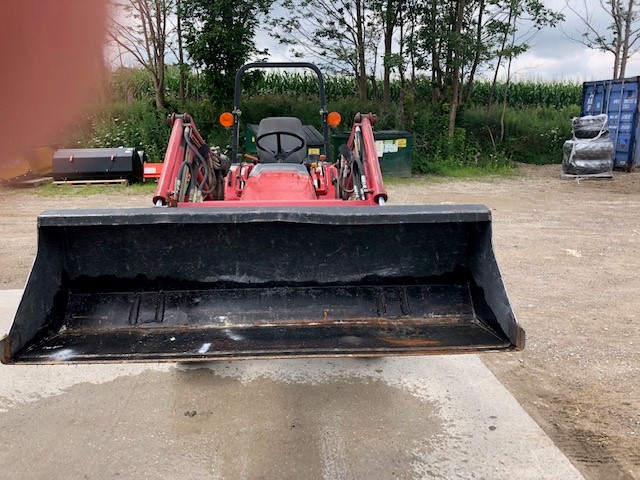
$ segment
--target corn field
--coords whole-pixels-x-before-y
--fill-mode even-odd
[[[537,82],[518,82],[508,85],[507,105],[515,107],[524,106],[536,106],[561,108],[580,103],[582,88],[582,84],[541,83]],[[316,94],[318,90],[317,80],[313,76],[295,73],[270,73],[257,80],[244,94],[277,94],[310,95]],[[349,97],[356,95],[356,87],[353,79],[345,77],[325,77],[325,86],[327,97],[332,100]],[[470,98],[470,103],[474,105],[488,105],[491,86],[491,82],[475,82]],[[416,97],[426,99],[431,98],[431,86],[429,80],[421,76],[416,83]],[[495,89],[492,103],[501,103],[506,85],[498,82]],[[400,80],[394,80],[391,85],[391,93],[392,101],[398,101],[401,90]],[[369,98],[374,98],[374,87],[369,83]],[[378,91],[381,92],[382,82],[378,83]]]
[[[568,84],[533,82],[513,82],[508,86],[507,105],[511,107],[532,106],[562,108],[580,103],[582,87],[579,83]],[[278,95],[309,96],[318,94],[318,85],[316,76],[294,72],[271,72],[254,75],[243,85],[243,93],[245,97],[273,94]],[[119,69],[111,75],[110,84],[112,96],[117,99],[126,100],[140,100],[153,97],[154,91],[150,76],[143,69]],[[341,76],[325,76],[326,97],[330,101],[357,96],[354,78]],[[202,100],[205,96],[204,77],[192,71],[186,76],[187,97],[192,100]],[[488,105],[491,88],[491,83],[486,81],[474,82],[468,104],[473,105]],[[177,99],[179,95],[178,67],[172,65],[167,68],[166,80],[167,98]],[[418,77],[416,84],[416,98],[426,100],[432,97],[430,80],[425,77]],[[369,81],[368,88],[369,99],[375,100],[382,94],[382,81],[378,80],[376,88]],[[501,104],[504,95],[505,83],[498,83],[494,91],[492,104]],[[391,98],[394,103],[399,100],[402,86],[398,79],[391,82]],[[209,99],[215,103],[215,99]]]
[[[582,84],[576,83],[572,84],[552,83],[530,82],[517,82],[509,84],[508,89],[507,102],[508,106],[516,107],[529,106],[551,107],[562,108],[572,105],[581,104]],[[488,105],[491,86],[491,82],[476,82],[471,95],[470,102],[475,105]],[[493,103],[502,103],[505,87],[505,83],[497,83],[494,94]]]

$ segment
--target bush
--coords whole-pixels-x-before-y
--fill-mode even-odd
[[[244,98],[241,105],[242,115],[241,119],[244,124],[258,124],[262,118],[278,116],[291,116],[299,118],[303,124],[308,124],[313,125],[317,128],[321,127],[320,104],[318,95],[310,95],[304,94],[300,96],[281,94],[274,95],[270,94]]]
[[[441,174],[472,169],[491,172],[511,168],[511,159],[531,163],[560,163],[562,143],[571,135],[570,118],[579,114],[579,106],[569,104],[580,100],[580,85],[542,84],[529,82],[511,84],[508,107],[505,116],[504,139],[500,140],[500,107],[486,108],[490,83],[484,82],[476,83],[469,104],[459,109],[458,124],[453,139],[448,136],[448,104],[431,104],[431,83],[423,76],[417,80],[415,98],[406,92],[402,102],[400,84],[396,81],[391,84],[392,101],[386,108],[377,100],[362,101],[358,98],[353,81],[345,77],[326,77],[328,109],[338,111],[344,120],[337,131],[349,131],[355,114],[373,112],[378,116],[377,130],[409,129],[414,132],[414,168],[417,172]],[[168,113],[189,111],[207,143],[224,147],[232,142],[232,133],[218,124],[219,113],[232,110],[232,99],[216,100],[197,93],[206,91],[202,78],[189,71],[187,77],[187,101],[181,106],[178,96],[178,67],[167,66],[166,110],[157,112],[153,100],[153,87],[149,73],[141,69],[121,68],[112,73],[109,86],[113,102],[98,106],[92,114],[86,115],[75,125],[70,125],[66,131],[71,132],[64,144],[71,147],[107,147],[130,146],[145,150],[151,161],[162,161],[170,134],[165,118]],[[256,123],[268,116],[296,116],[304,123],[321,128],[316,78],[309,75],[266,73],[258,72],[246,82],[241,108],[242,136],[248,123]],[[498,85],[495,95],[499,99],[502,86]]]
[[[166,112],[157,112],[152,101],[135,101],[130,105],[123,102],[114,103],[104,106],[93,113],[83,116],[79,125],[68,127],[72,134],[62,144],[70,148],[116,148],[122,146],[145,150],[150,161],[162,161],[169,137],[169,130],[166,123]]]
[[[527,163],[539,164],[562,163],[562,147],[565,140],[571,137],[571,118],[578,115],[580,110],[578,105],[557,110],[550,108],[543,108],[527,109],[527,111],[519,111],[513,110],[509,111],[505,121],[507,132],[507,139],[505,143],[505,149],[511,153],[514,159]]]
[[[497,173],[510,170],[513,166],[513,162],[500,150],[483,150],[475,139],[469,139],[465,130],[461,128],[456,128],[453,137],[450,138],[445,129],[433,137],[422,138],[423,141],[429,138],[433,141],[429,143],[417,144],[413,156],[413,170],[420,173],[429,173],[439,175],[461,175],[468,176],[474,171],[478,173]]]
[[[500,143],[500,109],[496,107],[488,111],[486,107],[472,107],[464,110],[460,115],[459,124],[466,129],[473,138],[477,139],[483,151],[500,149],[507,155],[515,160],[526,163],[539,164],[560,163],[562,159],[562,146],[565,140],[571,136],[571,118],[579,114],[579,108],[576,104],[560,109],[547,107],[507,108],[505,115],[505,130],[504,139]]]

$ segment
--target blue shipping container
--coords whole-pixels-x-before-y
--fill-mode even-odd
[[[640,76],[631,78],[585,82],[583,88],[581,116],[596,115],[604,113],[608,114],[612,142],[616,145],[616,151],[614,155],[614,168],[619,168],[630,171],[640,163],[640,134],[638,110],[639,106],[638,101],[640,82]]]

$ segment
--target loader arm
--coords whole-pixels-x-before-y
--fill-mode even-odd
[[[211,149],[204,141],[191,116],[187,113],[181,115],[173,114],[168,117],[168,123],[172,128],[168,146],[163,163],[163,167],[152,203],[157,206],[169,205],[174,206],[181,202],[194,202],[218,200],[224,199],[224,179],[230,169],[230,160],[217,148]]]
[[[348,164],[351,160],[352,166],[348,168],[354,176],[354,163],[362,166],[357,168],[354,177],[351,182],[359,183],[359,187],[365,191],[356,198],[366,200],[375,205],[384,205],[389,198],[384,187],[383,179],[378,158],[373,130],[373,125],[378,121],[374,114],[365,114],[358,113],[355,117],[351,133],[348,140],[347,147],[350,160],[341,154],[341,160]]]

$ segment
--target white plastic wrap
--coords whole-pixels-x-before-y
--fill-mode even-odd
[[[574,117],[572,120],[572,126],[574,138],[579,139],[588,139],[599,138],[603,135],[609,133],[609,127],[608,116],[604,113],[599,115],[592,116]]]
[[[602,138],[590,140],[584,140],[578,139],[566,141],[563,147],[563,173],[573,175],[588,175],[610,173],[613,171],[613,160],[612,156],[615,151],[615,146],[607,134],[606,138]]]

